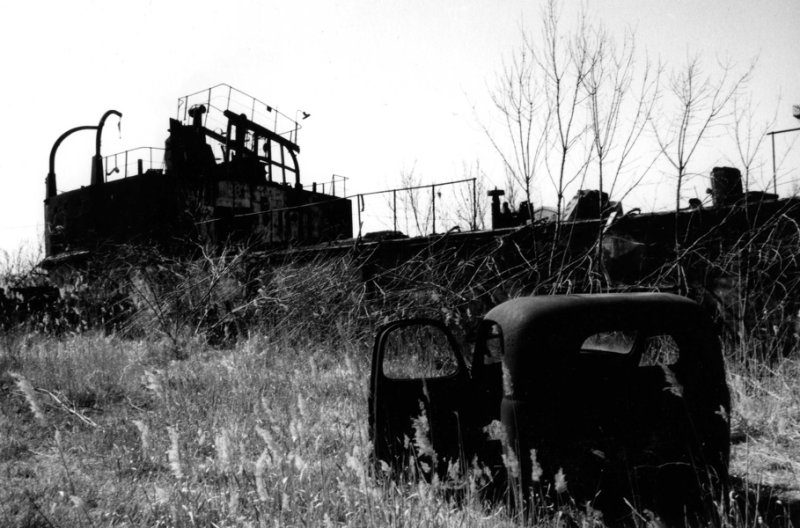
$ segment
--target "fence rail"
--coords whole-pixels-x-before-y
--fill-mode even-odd
[[[104,157],[104,163],[105,181],[121,178],[126,178],[130,175],[139,175],[151,169],[164,169],[164,148],[143,146],[112,154]]]
[[[339,197],[340,200],[355,199],[357,223],[357,236],[361,238],[366,219],[370,218],[374,221],[368,227],[375,231],[388,230],[399,231],[402,226],[410,237],[437,234],[437,224],[440,228],[447,221],[466,223],[469,230],[477,230],[480,223],[477,190],[477,178],[471,178],[445,182],[362,193]],[[321,201],[307,204],[236,215],[233,218],[273,215],[277,213],[319,206]],[[378,207],[368,213],[367,198],[380,196],[385,195],[389,200],[375,202]],[[198,225],[219,222],[221,218],[213,218],[197,222]],[[414,198],[413,192],[424,191]],[[460,184],[462,192],[457,191]],[[448,195],[446,189],[453,191]]]
[[[298,122],[297,115],[293,118],[279,111],[277,107],[272,106],[227,84],[222,83],[198,92],[181,97],[178,101],[176,118],[186,124],[190,122],[188,112],[191,107],[197,105],[205,105],[207,110],[203,117],[203,126],[209,129],[225,132],[227,125],[227,119],[223,114],[225,110],[246,115],[250,120],[259,124],[286,138],[294,143],[298,143],[298,133],[301,126]]]
[[[445,226],[451,223],[450,228],[465,223],[469,231],[478,229],[477,178],[470,178],[438,183],[412,186],[357,194],[353,196],[356,208],[358,236],[362,236],[365,226],[371,230],[403,231],[410,236],[419,236],[438,233]],[[383,200],[374,198],[383,196]]]
[[[303,189],[339,197],[344,197],[347,195],[346,188],[346,183],[349,178],[340,175],[332,174],[330,180],[321,181],[306,185],[303,186]]]

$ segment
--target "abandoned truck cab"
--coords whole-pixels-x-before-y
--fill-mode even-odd
[[[729,413],[730,401],[719,343],[709,318],[695,302],[675,295],[658,293],[528,296],[508,301],[490,310],[480,324],[469,368],[453,336],[442,323],[424,319],[400,321],[386,326],[378,332],[373,358],[370,417],[376,458],[395,468],[422,462],[435,471],[452,470],[454,461],[470,465],[476,456],[497,471],[501,452],[507,466],[500,481],[509,483],[511,497],[544,492],[557,479],[577,504],[590,503],[610,521],[631,515],[631,509],[652,511],[670,524],[679,523],[689,515],[703,516],[710,505],[724,494],[730,453]],[[491,441],[486,433],[492,420],[499,420],[501,434]]]

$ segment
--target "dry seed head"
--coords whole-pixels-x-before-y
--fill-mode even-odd
[[[290,437],[293,443],[297,443],[298,439],[302,438],[302,424],[292,417],[289,421],[289,429]]]
[[[144,372],[144,383],[145,387],[153,392],[160,398],[162,398],[164,393],[163,388],[161,381],[160,375],[160,371],[156,370],[152,371],[149,370]]]
[[[356,369],[349,354],[346,354],[344,358],[345,365],[346,367],[346,371],[349,373],[356,373]]]
[[[221,472],[226,473],[230,471],[230,446],[227,431],[223,430],[215,435],[214,441],[217,458],[218,467]]]
[[[346,455],[346,464],[357,476],[362,489],[366,489],[367,485],[367,473],[365,465],[362,459],[361,451],[358,445],[354,445],[352,452]]]
[[[315,360],[313,356],[309,359],[308,364],[309,370],[311,374],[311,379],[318,379],[318,368]]]
[[[155,486],[155,500],[158,505],[162,505],[166,504],[170,502],[170,493],[168,488],[163,488],[159,486]]]
[[[298,454],[294,452],[292,459],[296,470],[300,472],[300,479],[303,475],[308,466],[304,459]]]
[[[28,405],[36,419],[42,424],[46,424],[46,418],[42,411],[33,387],[29,381],[22,375],[18,373],[11,372],[10,375],[16,379],[16,383],[18,388],[23,395]]]
[[[173,427],[168,427],[168,432],[170,439],[170,447],[167,452],[168,459],[170,467],[175,478],[182,479],[184,475],[182,463],[180,455],[179,440],[179,436],[177,430]]]
[[[532,464],[531,477],[533,482],[539,482],[542,475],[543,471],[537,459],[537,454],[536,449],[530,449],[530,456]]]
[[[567,491],[567,481],[564,473],[563,468],[559,468],[559,469],[555,476],[554,481],[555,488],[558,493],[563,493]]]
[[[677,397],[683,397],[683,387],[676,377],[674,371],[670,367],[666,365],[662,365],[661,367],[664,374],[665,380],[668,386],[662,390],[669,392]]]
[[[457,460],[449,460],[448,463],[447,476],[449,481],[456,482],[460,480],[461,476],[461,467]]]
[[[507,436],[505,428],[500,420],[494,420],[483,428],[483,432],[487,434],[488,438],[491,440],[500,440],[503,446],[507,446]]]
[[[270,431],[266,429],[256,425],[256,430],[259,435],[264,441],[269,449],[271,451],[276,454],[278,452],[276,448],[275,442]]]
[[[430,402],[431,400],[430,394],[428,388],[427,381],[424,377],[422,380],[422,384],[423,394],[425,398],[426,401]],[[422,404],[420,401],[420,405],[422,409]]]
[[[502,456],[503,463],[511,477],[515,478],[519,478],[519,462],[515,452],[510,448],[508,449],[504,449]]]
[[[424,480],[419,480],[417,486],[417,493],[420,498],[424,500],[431,498],[431,486]]]
[[[230,492],[228,504],[228,514],[233,517],[237,516],[239,512],[239,507],[240,495],[238,489],[234,488]]]
[[[86,506],[84,500],[79,497],[75,495],[71,495],[70,498],[71,503],[72,503],[75,508],[83,510]]]
[[[258,496],[260,500],[265,502],[268,500],[268,496],[264,479],[265,470],[269,453],[269,449],[264,449],[257,461],[255,467],[255,477]]]
[[[430,456],[435,465],[436,461],[436,453],[430,439],[430,428],[427,416],[423,408],[420,415],[412,420],[412,426],[414,430],[414,445],[418,454]]]
[[[149,458],[150,448],[151,448],[150,439],[150,432],[149,427],[146,423],[141,420],[134,420],[133,422],[139,431],[140,435],[141,448],[143,457]]]

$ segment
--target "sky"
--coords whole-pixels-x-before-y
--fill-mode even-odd
[[[425,1],[410,0],[362,1],[111,1],[74,0],[15,2],[4,7],[0,23],[0,60],[4,80],[0,86],[4,122],[0,134],[0,250],[12,254],[37,250],[42,239],[44,186],[50,148],[61,133],[76,125],[94,125],[108,108],[123,112],[120,132],[113,117],[103,133],[103,155],[145,145],[162,147],[179,97],[225,82],[293,116],[297,110],[310,113],[299,136],[304,183],[329,179],[332,173],[348,177],[347,194],[399,187],[401,174],[412,171],[425,184],[464,178],[465,168],[479,163],[491,185],[503,186],[504,171],[481,126],[496,122],[489,96],[505,61],[520,47],[522,33],[539,33],[542,1],[503,0]],[[570,24],[581,5],[617,39],[628,29],[635,30],[638,49],[669,67],[679,67],[689,56],[700,55],[709,69],[723,55],[743,66],[758,58],[751,84],[760,117],[775,117],[774,130],[800,126],[791,114],[791,104],[800,104],[800,54],[797,47],[800,7],[798,0],[769,1],[597,0],[580,3],[566,0],[562,4],[563,19]],[[94,132],[79,132],[63,142],[55,162],[60,192],[88,184]],[[658,199],[672,192],[660,160],[638,193],[627,198],[644,209],[664,206]],[[733,154],[706,149],[697,170],[706,172]],[[546,181],[536,183],[535,194],[544,202],[555,201]],[[800,140],[783,164],[800,168]],[[789,138],[800,133],[780,136],[779,153],[785,150]],[[792,182],[782,180],[781,194],[793,190]],[[645,152],[637,160],[649,159]]]

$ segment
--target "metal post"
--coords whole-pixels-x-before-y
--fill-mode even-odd
[[[140,157],[138,160],[137,158],[137,175],[141,176],[143,173],[143,161]]]
[[[125,178],[129,177],[128,176],[128,155],[129,151],[125,151]]]
[[[435,189],[435,185],[431,185],[432,197],[432,234],[436,234],[436,210]]]
[[[286,168],[285,164],[284,151],[285,149],[282,145],[280,149],[281,157],[281,161],[282,181],[285,186],[286,184]]]
[[[362,195],[358,195],[357,200],[358,222],[358,237],[360,240],[361,236],[362,224],[361,218],[361,214],[363,205],[363,197]]]
[[[472,179],[473,203],[473,215],[472,230],[475,231],[477,230],[477,194],[476,185],[477,177]]]
[[[207,106],[208,112],[205,113],[204,121],[203,125],[205,126],[207,123],[208,115],[210,112],[211,107],[210,103],[211,97],[211,88],[209,88],[208,93],[207,102]]]
[[[771,134],[772,157],[773,173],[773,190],[774,194],[777,194],[777,186],[776,165],[775,142],[775,134]]]
[[[775,141],[774,136],[777,134],[781,134],[791,132],[795,132],[800,131],[800,127],[796,128],[769,132],[766,134],[771,136],[772,150],[773,174],[773,189],[775,194],[777,194],[777,171],[776,162],[775,145]]]
[[[99,185],[104,182],[104,178],[101,151],[101,141],[102,133],[106,119],[111,115],[115,115],[121,119],[122,115],[119,111],[113,110],[108,110],[103,114],[97,127],[96,137],[95,154],[92,160],[91,181],[91,185]]]
[[[394,231],[397,232],[397,200],[396,189],[393,189],[393,215]]]

